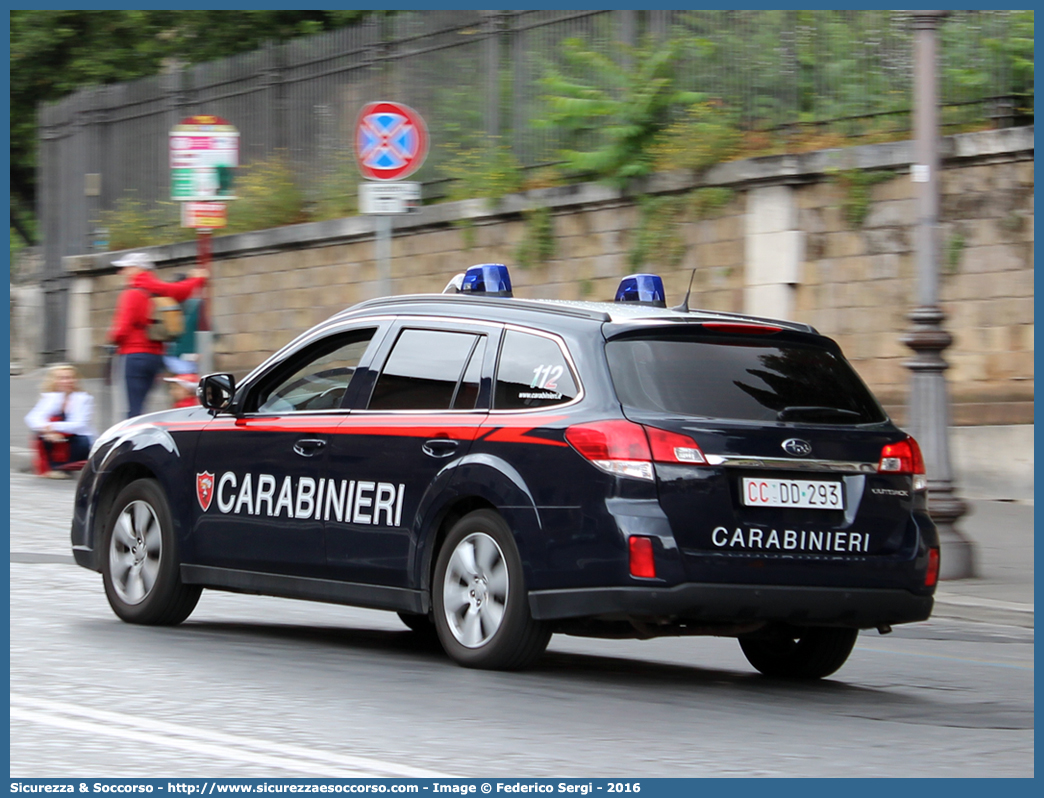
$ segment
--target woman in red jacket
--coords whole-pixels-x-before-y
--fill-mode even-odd
[[[207,270],[198,268],[191,271],[188,278],[176,283],[165,283],[155,275],[153,262],[144,252],[131,252],[112,264],[120,268],[126,287],[119,297],[112,325],[109,331],[109,338],[117,347],[117,354],[123,356],[128,405],[128,418],[140,415],[147,396],[158,374],[163,371],[164,343],[148,338],[147,328],[150,323],[150,299],[153,295],[170,297],[181,303],[206,282]]]

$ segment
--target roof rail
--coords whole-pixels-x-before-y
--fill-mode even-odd
[[[388,306],[416,304],[428,304],[457,303],[509,309],[522,309],[596,321],[607,322],[611,320],[609,313],[596,309],[560,305],[527,299],[459,294],[412,294],[377,298],[366,300],[340,312],[333,317],[336,318],[365,309],[371,309]]]

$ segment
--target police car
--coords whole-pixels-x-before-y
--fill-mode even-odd
[[[641,274],[624,279],[614,303],[513,299],[506,267],[487,263],[468,270],[457,293],[400,296],[363,302],[306,331],[239,382],[229,374],[210,374],[199,381],[200,407],[148,414],[114,426],[97,441],[78,484],[71,538],[76,562],[100,573],[115,615],[132,624],[178,624],[190,616],[203,588],[315,600],[396,611],[410,629],[436,636],[450,657],[466,667],[509,669],[529,666],[542,654],[552,633],[621,638],[694,635],[735,636],[753,667],[770,676],[819,679],[842,666],[860,631],[929,618],[939,569],[939,539],[926,509],[926,472],[917,443],[892,423],[833,342],[805,324],[725,313],[666,307],[660,278]]]

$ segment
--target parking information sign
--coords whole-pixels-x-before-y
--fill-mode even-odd
[[[359,209],[362,214],[401,214],[419,210],[421,195],[421,184],[416,182],[364,182],[359,185]]]
[[[227,207],[226,203],[208,202],[182,202],[181,207],[181,227],[201,229],[215,229],[227,226]]]
[[[220,117],[203,115],[185,118],[169,132],[169,143],[171,174],[171,198],[180,201],[206,201],[235,199],[231,187],[232,169],[238,166],[239,134],[236,128]]]
[[[356,156],[359,168],[364,177],[375,180],[384,181],[402,180],[420,168],[427,154],[429,142],[427,128],[421,116],[417,112],[405,105],[393,102],[373,102],[363,107],[357,120],[354,139]]]

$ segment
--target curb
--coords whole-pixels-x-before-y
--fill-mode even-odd
[[[1034,629],[1034,604],[1028,604],[962,595],[939,590],[935,595],[935,602],[931,617],[935,619],[947,619],[999,624]]]

